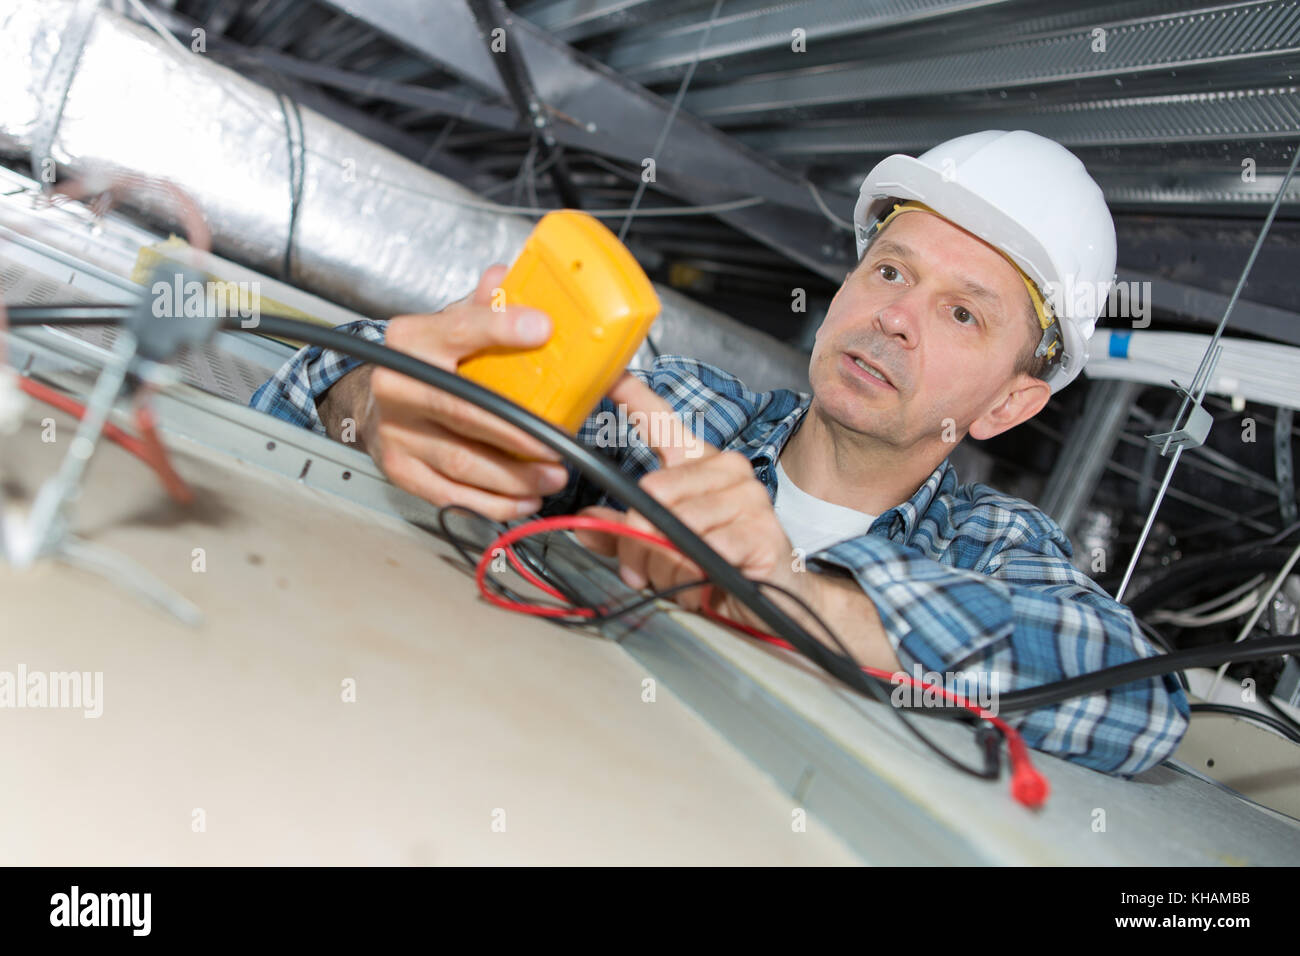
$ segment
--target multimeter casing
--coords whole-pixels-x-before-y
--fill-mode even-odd
[[[626,368],[662,307],[645,272],[618,238],[595,218],[574,209],[549,212],[539,221],[494,297],[493,306],[527,306],[545,312],[552,320],[552,336],[540,347],[522,350],[493,347],[464,360],[457,369],[461,375],[499,393],[574,435]]]

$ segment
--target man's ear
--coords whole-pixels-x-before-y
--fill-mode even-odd
[[[986,440],[1012,428],[1033,417],[1045,406],[1051,395],[1051,387],[1044,381],[1021,371],[1016,377],[998,403],[971,423],[968,433],[972,439]]]

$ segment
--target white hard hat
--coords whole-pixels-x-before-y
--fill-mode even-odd
[[[1114,225],[1102,192],[1081,162],[1059,143],[1028,131],[989,130],[953,138],[915,158],[899,154],[888,156],[874,167],[862,184],[854,215],[858,257],[862,258],[879,223],[889,216],[893,202],[913,200],[1000,250],[1036,286],[1050,307],[1039,317],[1045,331],[1042,349],[1052,342],[1058,327],[1063,343],[1059,361],[1050,365],[1045,376],[1054,393],[1074,380],[1087,361],[1087,345],[1115,278],[1116,244]]]

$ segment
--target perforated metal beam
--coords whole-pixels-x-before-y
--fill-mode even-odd
[[[874,63],[794,71],[798,58],[786,57],[790,71],[693,92],[684,99],[686,108],[718,125],[754,121],[777,110],[844,105],[901,98],[943,96],[959,93],[1044,85],[1082,79],[1106,78],[1252,60],[1252,69],[1264,70],[1264,61],[1283,61],[1300,52],[1300,1],[1248,3],[1215,10],[1096,23],[1051,34],[1009,39],[974,50]]]

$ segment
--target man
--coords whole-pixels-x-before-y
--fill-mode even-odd
[[[699,426],[707,446],[650,448],[636,439],[606,453],[747,577],[783,585],[805,597],[864,665],[981,678],[1000,693],[1045,683],[1155,654],[1128,611],[1070,564],[1071,545],[1059,526],[1032,505],[979,484],[960,486],[947,456],[965,435],[987,439],[1029,419],[1078,374],[1115,264],[1115,230],[1100,190],[1077,159],[1060,145],[1029,132],[988,131],[952,139],[918,158],[890,156],[864,182],[855,215],[860,262],[835,296],[816,337],[809,368],[812,395],[785,389],[756,394],[722,370],[674,355],[624,376],[578,434],[590,446],[618,402],[631,418],[675,413]],[[304,349],[252,398],[254,406],[338,438],[347,418],[358,422],[361,442],[395,484],[438,505],[462,504],[499,519],[582,510],[653,531],[640,515],[622,512],[540,443],[467,403],[398,375],[316,349]],[[1188,702],[1173,678],[1154,678],[1017,716],[1029,745],[1111,774],[1134,775],[1169,756],[1187,727]],[[487,305],[505,267],[493,267],[470,298],[438,313],[344,327],[447,369],[488,346],[535,347],[550,335],[547,317],[518,307],[495,313]],[[664,588],[702,576],[691,561],[636,540],[583,533],[583,543],[618,556],[622,578],[632,587]],[[724,615],[763,626],[744,606],[724,594],[711,605]],[[675,598],[689,608],[699,608],[702,588]]]

